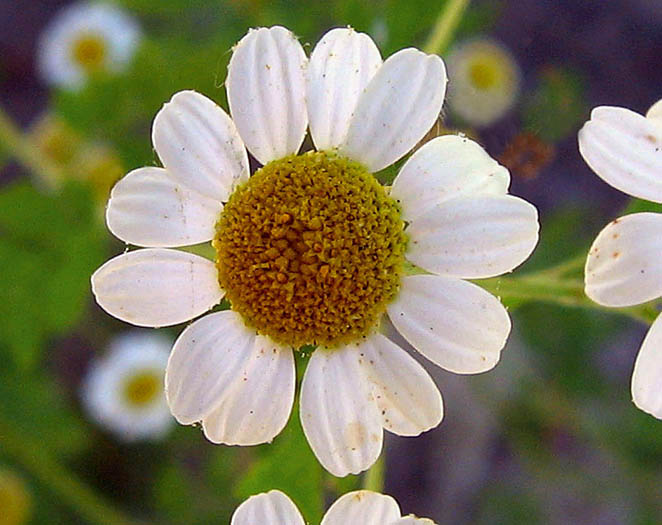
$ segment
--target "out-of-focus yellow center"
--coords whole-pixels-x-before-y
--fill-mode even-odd
[[[471,63],[469,67],[469,77],[474,87],[480,90],[488,90],[495,87],[498,83],[501,77],[501,67],[502,65],[496,57],[486,55],[475,58]]]
[[[399,289],[407,240],[399,207],[372,175],[359,164],[326,152],[310,152],[302,155],[285,157],[265,165],[233,193],[221,213],[214,242],[220,284],[235,311],[239,312],[248,326],[280,343],[297,348],[303,345],[337,346],[359,340],[375,329],[382,314]]]
[[[98,35],[88,34],[83,34],[74,41],[71,49],[73,60],[84,69],[89,72],[97,71],[103,68],[107,55],[107,46],[105,40]]]
[[[124,400],[131,406],[138,408],[148,405],[155,400],[162,387],[162,375],[153,370],[144,370],[136,373],[130,377],[125,381],[123,393]]]
[[[31,513],[31,496],[24,481],[11,471],[4,469],[0,469],[0,523],[4,525],[20,525],[26,523]]]

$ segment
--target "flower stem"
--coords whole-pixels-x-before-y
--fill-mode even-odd
[[[435,54],[443,54],[452,40],[455,33],[465,11],[469,4],[469,0],[447,0],[445,7],[440,13],[431,34],[423,48],[426,53]]]
[[[32,172],[42,174],[46,180],[63,180],[63,175],[60,169],[44,156],[20,130],[2,107],[0,105],[0,149],[8,156],[14,158],[27,169]]]
[[[598,310],[619,313],[648,324],[652,323],[659,313],[652,303],[625,308],[612,308],[600,305],[594,302],[585,295],[583,281],[579,279],[558,277],[558,270],[563,270],[562,274],[577,261],[573,260],[555,267],[538,272],[519,276],[504,276],[476,281],[477,284],[499,297],[503,302],[512,307],[534,301],[564,306]]]
[[[382,492],[384,487],[385,466],[384,459],[384,454],[381,454],[371,468],[365,473],[363,480],[363,489],[378,492]]]
[[[15,430],[10,424],[0,421],[0,441],[3,452],[15,459],[39,481],[50,488],[54,494],[65,502],[87,522],[105,525],[138,525],[145,522],[136,520],[125,515],[96,493],[92,489],[63,466],[44,449],[39,441]]]

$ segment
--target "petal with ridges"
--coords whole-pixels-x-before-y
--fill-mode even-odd
[[[377,47],[370,37],[363,33],[359,33],[350,28],[337,28],[329,31],[323,36],[312,52],[307,71],[307,105],[310,123],[311,136],[318,150],[326,150],[338,147],[346,137],[351,115],[361,94],[382,63],[381,56]]]
[[[155,327],[169,326],[185,322],[205,312],[220,301],[223,295],[218,282],[216,267],[213,262],[199,256],[182,251],[165,249],[141,249],[120,255],[108,261],[95,271],[91,278],[92,290],[99,305],[108,313],[121,320],[138,326]]]
[[[646,118],[651,119],[659,123],[657,124],[662,124],[662,99],[658,101],[650,107],[646,114]]]
[[[662,316],[658,316],[650,328],[643,342],[635,363],[631,387],[633,401],[637,407],[643,411],[652,415],[658,419],[662,419]]]
[[[182,185],[171,177],[165,169],[153,167],[143,167],[130,172],[113,187],[106,213],[107,224],[110,231],[118,238],[129,244],[147,247],[173,247],[190,245],[210,241],[215,233],[215,225],[222,209],[222,204]]]
[[[401,204],[403,219],[410,222],[437,204],[461,195],[496,194],[506,195],[510,181],[510,175],[507,169],[490,157],[480,145],[470,139],[455,135],[446,135],[434,139],[426,143],[409,158],[394,181],[390,195]]]
[[[662,296],[662,218],[662,214],[652,213],[636,213],[612,221],[598,234],[588,254],[585,271],[585,292],[593,301],[606,306],[621,307],[639,304]]]
[[[436,274],[464,278],[485,278],[499,275],[512,270],[528,258],[537,244],[539,227],[537,209],[525,200],[509,195],[482,195],[469,197],[458,197],[435,206],[413,221],[407,231],[410,239],[407,257],[413,263],[428,271]]]
[[[311,356],[302,382],[300,417],[304,432],[313,451],[322,465],[335,476],[343,477],[350,473],[357,474],[371,466],[378,457],[382,447],[383,433],[380,417],[368,383],[359,365],[359,356],[355,345],[332,350],[318,348]]]
[[[398,435],[407,436],[416,436],[439,425],[443,417],[443,406],[441,394],[431,377],[417,361],[397,345],[381,334],[375,334],[362,343],[357,350],[360,356],[360,362],[365,374],[373,389],[373,394],[380,412],[384,428]]]
[[[272,490],[268,492],[252,496],[242,503],[235,511],[231,519],[231,525],[306,525],[298,509],[288,496],[277,490]]]
[[[439,116],[446,88],[447,78],[444,64],[440,57],[423,53],[412,48],[399,51],[386,60],[361,94],[351,119],[346,139],[339,147],[340,152],[350,158],[363,164],[373,173],[392,164],[412,149],[430,129]]]
[[[624,108],[603,106],[594,109],[591,114],[591,118],[578,133],[579,150],[586,162],[596,174],[613,187],[630,195],[660,203],[662,203],[662,143],[662,126],[654,119],[650,119]]]
[[[294,401],[295,379],[295,369],[293,353],[291,349],[276,345],[266,337],[257,335],[243,370],[238,374],[230,392],[219,406],[203,420],[203,429],[207,438],[214,443],[247,446],[270,442],[280,433],[288,421]]]
[[[172,414],[181,424],[190,424],[200,421],[209,414],[230,394],[232,386],[240,375],[248,368],[252,350],[255,343],[255,334],[245,326],[239,314],[231,311],[223,311],[208,315],[194,322],[183,331],[175,342],[166,370],[166,395]]]
[[[307,59],[301,45],[290,31],[282,27],[275,27],[250,30],[235,47],[228,68],[226,87],[231,114],[242,138],[248,149],[258,161],[264,164],[291,154],[297,153],[303,141],[308,123],[305,95],[305,71]]]
[[[372,525],[382,525],[390,523],[400,518],[401,514],[400,509],[396,501],[390,496],[366,490],[359,490],[344,494],[333,503],[324,516],[320,525],[347,525],[351,524]]]
[[[454,373],[469,374],[485,372],[496,365],[511,329],[511,322],[506,310],[496,297],[474,284],[462,280],[430,275],[416,275],[403,278],[399,295],[388,307],[388,315],[396,329],[423,355],[439,366]]]
[[[248,179],[249,174],[247,154],[242,141],[232,121],[222,108],[206,97],[194,91],[181,91],[173,96],[163,107],[155,117],[152,130],[152,141],[159,158],[172,177],[187,187],[216,200],[225,202],[237,184]]]

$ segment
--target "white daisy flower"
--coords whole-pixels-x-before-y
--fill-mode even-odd
[[[412,515],[402,517],[398,503],[390,496],[366,490],[360,490],[345,494],[335,501],[328,510],[321,521],[322,525],[435,525],[433,521],[425,518],[418,518]],[[231,525],[304,525],[305,521],[297,507],[287,495],[277,489],[253,496],[242,503],[235,511],[231,520]]]
[[[484,37],[467,41],[456,46],[448,56],[448,64],[451,81],[449,85],[448,104],[452,112],[470,125],[477,127],[485,127],[494,123],[502,117],[513,107],[518,95],[521,75],[519,67],[511,53],[500,43],[493,39]]]
[[[591,114],[591,118],[580,131],[578,136],[580,152],[589,166],[610,185],[630,195],[662,204],[662,99],[650,109],[645,117],[625,108],[613,107],[596,107]],[[599,233],[588,254],[585,270],[585,292],[592,300],[605,306],[622,307],[640,304],[662,296],[662,213],[635,213],[614,220]],[[637,358],[632,379],[632,397],[638,408],[662,420],[662,321],[659,316],[649,330]]]
[[[171,340],[156,333],[144,332],[130,332],[117,337],[112,341],[107,354],[95,362],[86,377],[82,387],[82,401],[90,416],[100,424],[112,431],[125,441],[132,441],[148,439],[158,439],[164,436],[174,422],[169,410],[163,390],[165,369],[172,344]]]
[[[459,136],[443,136],[424,145],[404,164],[389,193],[371,175],[405,155],[438,119],[447,80],[441,58],[409,48],[383,60],[370,37],[349,29],[334,29],[325,34],[308,59],[293,34],[280,26],[250,31],[234,49],[226,84],[232,118],[205,96],[189,91],[177,93],[154,119],[152,140],[164,168],[146,167],[131,172],[114,187],[107,211],[107,225],[119,239],[144,248],[108,260],[91,278],[98,304],[117,318],[141,326],[165,326],[185,322],[206,312],[226,296],[233,309],[209,314],[186,328],[175,343],[166,372],[166,392],[172,413],[183,425],[201,421],[206,437],[214,443],[250,445],[271,441],[287,424],[295,393],[294,348],[316,344],[303,379],[300,416],[308,441],[323,466],[337,477],[366,470],[381,453],[383,429],[412,437],[438,425],[442,418],[442,400],[436,385],[420,364],[377,330],[385,313],[405,338],[434,363],[458,373],[479,373],[494,367],[510,330],[509,314],[495,297],[464,279],[490,277],[512,270],[529,256],[538,239],[537,211],[531,204],[507,194],[510,175],[475,143]],[[213,240],[217,262],[168,248]],[[297,155],[309,125],[317,151]],[[249,178],[247,148],[264,166]],[[404,276],[405,258],[428,274]]]
[[[123,10],[112,4],[89,2],[80,2],[66,6],[60,10],[44,31],[39,40],[36,59],[39,73],[45,82],[62,88],[75,89],[82,87],[90,73],[99,72],[119,72],[125,69],[132,58],[141,38],[141,31],[137,21]]]

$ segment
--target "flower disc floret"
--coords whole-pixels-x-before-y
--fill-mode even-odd
[[[287,157],[267,164],[233,193],[221,214],[214,243],[216,249],[219,281],[234,309],[240,313],[248,325],[278,342],[296,347],[306,344],[315,344],[330,347],[351,342],[369,334],[378,324],[379,318],[398,291],[403,267],[406,239],[398,205],[368,171],[359,164],[325,152],[311,152],[303,155]]]

